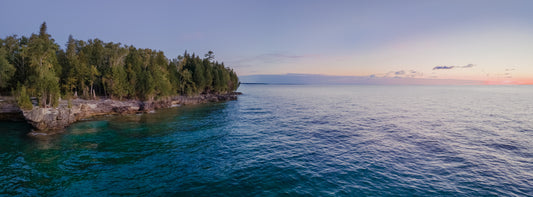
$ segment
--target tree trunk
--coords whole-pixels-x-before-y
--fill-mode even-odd
[[[93,83],[91,83],[90,92],[89,93],[91,98],[94,99],[93,90]]]
[[[39,105],[42,107],[45,107],[46,105],[46,95],[43,96],[43,94],[40,99]]]

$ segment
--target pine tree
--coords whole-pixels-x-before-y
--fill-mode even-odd
[[[17,92],[24,91],[25,97],[38,96],[39,106],[57,106],[61,92],[68,98],[79,93],[82,98],[93,98],[97,95],[109,96],[118,99],[140,99],[149,100],[165,98],[174,95],[194,95],[204,93],[221,93],[235,90],[239,87],[238,77],[234,71],[225,67],[224,63],[214,62],[214,54],[211,50],[202,58],[194,54],[190,54],[186,51],[176,59],[171,60],[165,57],[163,52],[150,49],[140,49],[111,42],[106,43],[98,39],[93,39],[86,41],[76,40],[70,35],[63,51],[59,47],[48,33],[46,23],[42,23],[38,34],[32,34],[30,38],[25,37],[9,36],[4,39],[0,39],[0,90],[13,89],[13,84],[23,84],[16,88]]]
[[[39,98],[39,103],[42,107],[49,106],[58,102],[59,94],[59,79],[56,75],[60,72],[60,65],[57,63],[56,54],[58,47],[46,32],[46,22],[41,25],[39,36],[34,34],[29,39],[27,56],[30,57],[30,64],[33,70],[33,72],[29,79],[28,85],[36,91]]]
[[[0,45],[0,84],[0,88],[6,88],[8,85],[8,83],[14,75],[16,70],[14,66],[8,62],[7,58],[6,60],[7,53],[4,47]],[[0,44],[2,43],[2,40],[0,40]]]

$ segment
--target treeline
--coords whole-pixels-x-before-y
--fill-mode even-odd
[[[116,99],[127,99],[150,100],[164,98],[176,95],[192,95],[206,93],[222,93],[235,91],[239,85],[238,77],[233,70],[214,60],[214,54],[210,51],[202,58],[194,54],[185,53],[173,59],[169,59],[160,51],[149,49],[142,49],[111,42],[106,43],[98,39],[94,39],[86,41],[73,39],[70,35],[64,51],[59,47],[47,32],[46,22],[40,26],[39,34],[33,34],[29,37],[8,36],[4,39],[0,39],[0,91],[5,92],[11,91],[17,96],[21,98],[37,97],[41,106],[57,106],[59,97],[79,97],[87,99],[93,99],[99,96],[104,96]]]

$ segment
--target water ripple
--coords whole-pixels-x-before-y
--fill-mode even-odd
[[[25,124],[1,123],[0,128],[6,128],[1,139],[0,154],[0,195],[86,196],[131,195],[168,196],[384,196],[392,195],[441,196],[533,196],[533,117],[532,90],[527,86],[484,87],[428,86],[264,86],[243,85],[241,90],[245,93],[236,101],[195,106],[184,106],[151,114],[124,116],[110,116],[98,120],[82,122],[72,125],[65,133],[49,139],[33,139],[23,136],[28,129]]]

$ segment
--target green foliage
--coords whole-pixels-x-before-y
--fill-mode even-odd
[[[3,44],[0,46],[0,88],[6,88],[8,85],[8,83],[14,75],[16,70],[14,66],[8,62],[7,57],[6,59],[7,53],[4,47],[2,46]],[[0,39],[0,44],[3,43],[1,41]]]
[[[56,52],[58,47],[46,32],[46,22],[41,25],[39,36],[34,34],[30,38],[28,45],[28,55],[30,59],[30,69],[32,73],[29,78],[29,83],[26,83],[28,87],[35,90],[39,99],[39,104],[41,107],[52,106],[57,106],[60,92],[59,87],[59,79],[58,75],[60,74],[61,67],[58,63],[56,57]]]
[[[126,96],[127,96],[127,75],[123,68],[124,67],[117,66],[116,67],[112,67],[111,76],[110,81],[109,79],[110,89],[109,87],[112,97],[116,98],[121,99]]]
[[[29,96],[27,92],[27,90],[25,86],[20,86],[20,83],[15,91],[14,91],[13,95],[14,95],[18,105],[21,109],[26,110],[30,110],[33,108],[33,104],[32,104]]]
[[[234,91],[238,88],[238,78],[234,71],[225,67],[223,63],[214,62],[214,54],[211,50],[202,58],[194,54],[185,53],[177,58],[170,60],[160,51],[149,49],[140,49],[111,42],[106,43],[98,39],[92,39],[87,41],[77,40],[70,35],[64,51],[59,47],[47,32],[47,26],[44,22],[40,27],[39,34],[32,34],[30,38],[25,37],[9,36],[0,41],[0,89],[12,88],[10,84],[24,84],[26,95],[39,97],[39,106],[57,106],[60,94],[66,95],[69,100],[71,95],[78,95],[83,98],[93,99],[97,96],[105,96],[118,99],[136,99],[149,100],[160,99],[175,95],[193,95],[205,93],[222,93]]]

